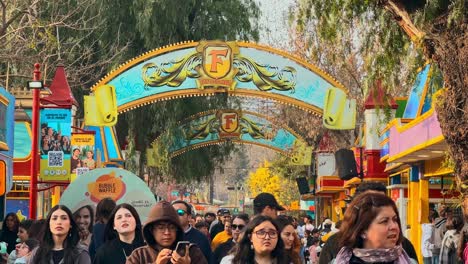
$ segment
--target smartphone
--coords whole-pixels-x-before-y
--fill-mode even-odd
[[[176,251],[178,255],[183,256],[181,257],[185,256],[186,252],[186,247],[191,244],[190,243],[189,241],[179,241],[177,244],[176,248],[175,252]]]

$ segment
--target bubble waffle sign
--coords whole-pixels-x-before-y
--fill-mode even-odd
[[[79,177],[69,185],[61,197],[60,204],[66,205],[74,212],[86,205],[91,205],[95,207],[102,199],[108,197],[114,200],[117,204],[126,203],[131,204],[138,211],[143,223],[148,216],[150,208],[155,204],[155,197],[144,181],[134,174],[125,170],[117,168],[99,168],[91,171]]]
[[[90,183],[88,185],[88,190],[90,198],[92,201],[97,203],[101,200],[107,197],[111,198],[116,201],[120,199],[125,193],[126,189],[126,184],[123,182],[121,177],[116,177],[115,172],[111,172],[110,174],[105,174],[97,178],[96,182]]]

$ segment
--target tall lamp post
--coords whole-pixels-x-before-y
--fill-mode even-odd
[[[34,64],[33,81],[28,81],[28,88],[33,90],[32,118],[32,136],[31,157],[29,198],[30,202],[29,207],[29,219],[36,219],[37,213],[37,175],[39,159],[38,140],[39,127],[40,95],[40,91],[43,87],[43,84],[40,80],[41,76],[40,67],[40,63]]]

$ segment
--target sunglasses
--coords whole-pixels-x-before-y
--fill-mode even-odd
[[[187,212],[182,209],[178,209],[177,212],[178,215],[180,216],[184,216],[186,213]]]
[[[231,227],[234,231],[234,229],[242,230],[245,226],[246,225],[240,225],[232,224]]]

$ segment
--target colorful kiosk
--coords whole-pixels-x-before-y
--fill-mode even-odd
[[[13,145],[14,135],[13,131],[14,121],[14,110],[15,98],[2,87],[0,87],[0,209],[0,216],[3,220],[5,213],[5,199],[6,193],[10,190],[12,186],[13,164]]]
[[[437,101],[437,94],[442,92],[442,77],[433,64],[427,64],[421,70],[418,75],[409,97],[400,99],[398,114],[395,119],[391,120],[381,132],[381,160],[387,162],[386,171],[389,175],[388,186],[391,196],[398,205],[403,227],[410,230],[409,238],[414,245],[421,245],[421,223],[428,223],[428,215],[430,208],[435,209],[441,204],[454,204],[460,202],[456,198],[459,194],[454,188],[453,170],[448,164],[445,157],[448,148],[443,135],[441,129],[434,106]],[[419,256],[421,257],[420,247],[416,247]]]

